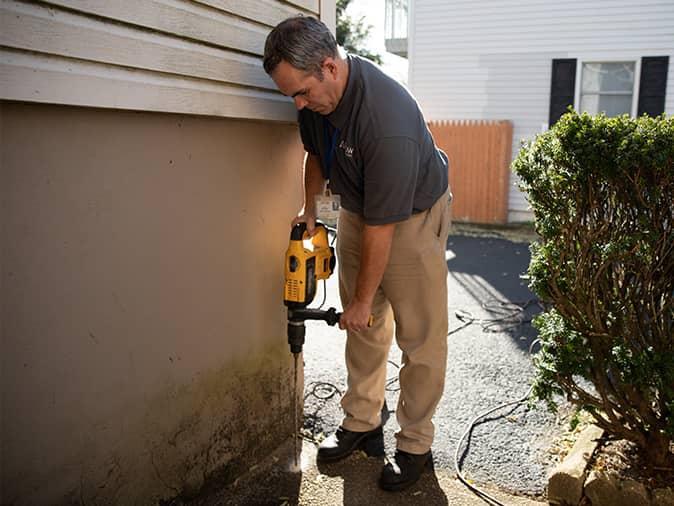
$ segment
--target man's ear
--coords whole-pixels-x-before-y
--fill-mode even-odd
[[[322,68],[325,74],[326,73],[334,79],[337,77],[338,67],[336,61],[331,57],[326,57],[322,64]]]

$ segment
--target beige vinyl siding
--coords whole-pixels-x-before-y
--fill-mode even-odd
[[[261,60],[265,38],[271,27],[287,17],[298,14],[318,15],[320,10],[330,11],[317,0],[294,0],[290,2],[267,0],[244,2],[232,0],[152,0],[141,2],[130,0],[57,0],[41,3],[1,0],[0,8],[0,99],[153,111],[187,113],[253,119],[295,121],[295,111],[291,101],[277,92],[273,83],[263,70]],[[334,1],[326,4],[334,10]]]
[[[551,61],[555,58],[595,59],[599,61],[639,59],[644,56],[670,56],[665,110],[666,114],[674,114],[674,1],[665,0],[636,3],[628,0],[573,0],[557,4],[542,0],[484,0],[477,2],[462,0],[448,3],[443,0],[411,0],[409,84],[423,108],[427,118],[433,120],[466,119],[510,119],[514,125],[512,153],[516,157],[523,139],[530,139],[547,127],[550,95]],[[525,197],[517,188],[517,178],[511,174],[509,205],[509,221],[532,219]]]
[[[309,11],[315,12],[319,12],[320,7],[319,4],[319,0],[288,0],[287,4],[288,3],[302,8]]]

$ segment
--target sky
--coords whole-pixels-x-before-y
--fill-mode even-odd
[[[356,20],[361,17],[365,17],[365,24],[372,25],[370,32],[370,36],[366,44],[368,50],[381,54],[383,62],[382,67],[389,75],[406,84],[407,80],[408,70],[407,59],[403,58],[391,53],[386,52],[385,45],[385,30],[384,26],[385,14],[385,0],[352,0],[347,9],[347,14]]]

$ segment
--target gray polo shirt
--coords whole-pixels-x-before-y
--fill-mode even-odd
[[[353,55],[348,55],[349,73],[346,89],[336,109],[326,117],[305,108],[299,112],[300,133],[305,149],[320,158],[323,176],[330,181],[329,187],[332,192],[341,196],[341,203],[344,208],[362,216],[367,224],[374,225],[403,221],[413,214],[430,208],[448,187],[448,163],[446,155],[436,147],[417,102],[407,89],[381,71],[378,67],[367,60]]]

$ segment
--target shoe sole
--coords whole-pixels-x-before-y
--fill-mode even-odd
[[[383,457],[385,454],[383,439],[383,433],[367,436],[357,443],[353,449],[342,455],[331,457],[320,457],[320,454],[317,455],[316,461],[320,463],[333,463],[345,459],[359,449],[364,451],[368,457]]]

